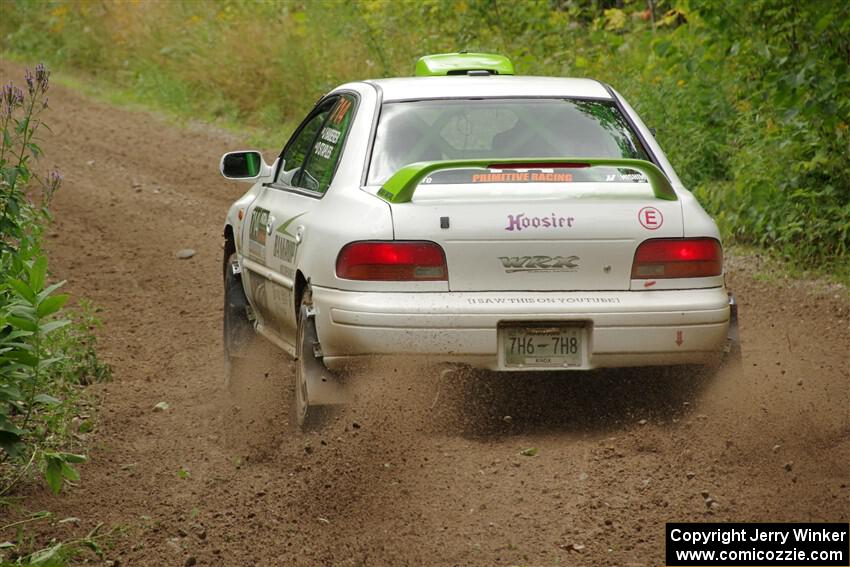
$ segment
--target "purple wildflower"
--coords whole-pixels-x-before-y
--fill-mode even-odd
[[[47,92],[49,84],[49,80],[50,72],[43,63],[39,63],[36,67],[35,71],[35,75],[36,81],[39,86],[43,92]]]
[[[51,194],[57,190],[61,184],[64,178],[60,171],[56,168],[53,168],[48,175],[47,184],[47,191]]]
[[[34,77],[31,71],[27,68],[25,71],[25,79],[27,84],[27,88],[30,95],[33,95],[35,91],[35,86]]]

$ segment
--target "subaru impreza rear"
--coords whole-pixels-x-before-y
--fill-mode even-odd
[[[391,219],[392,237],[353,238],[337,251],[332,279],[311,284],[317,334],[324,365],[334,369],[364,356],[410,354],[500,371],[585,370],[606,367],[711,363],[717,360],[729,337],[732,310],[724,282],[722,250],[717,227],[678,178],[649,130],[614,90],[598,81],[504,76],[489,72],[449,76],[372,81],[379,95],[359,190],[384,202]]]

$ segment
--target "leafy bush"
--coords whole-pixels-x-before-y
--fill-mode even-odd
[[[48,104],[49,72],[42,64],[32,73],[27,69],[25,91],[11,83],[4,86],[0,103],[0,125],[3,129],[0,144],[0,293],[0,451],[0,463],[10,459],[19,465],[9,484],[0,487],[0,497],[34,465],[42,471],[51,489],[59,493],[65,480],[80,480],[74,464],[85,461],[85,457],[63,450],[67,440],[67,424],[75,410],[78,393],[75,387],[92,376],[96,379],[108,377],[108,368],[95,359],[90,331],[79,326],[90,323],[85,315],[69,328],[70,320],[58,318],[69,296],[56,293],[64,282],[47,285],[47,259],[42,250],[41,237],[49,218],[48,204],[61,183],[61,176],[55,169],[44,177],[34,172],[33,162],[43,154],[38,143],[38,132],[44,125],[41,117]]]
[[[82,555],[95,556],[102,560],[106,557],[103,547],[104,543],[109,543],[117,530],[103,530],[103,524],[98,524],[85,536],[72,540],[59,542],[52,540],[48,546],[31,550],[34,546],[32,541],[24,542],[22,526],[35,522],[54,519],[54,515],[48,511],[42,511],[30,514],[27,518],[5,525],[0,525],[0,532],[14,527],[18,528],[18,544],[7,541],[0,544],[0,565],[7,567],[19,566],[62,567],[71,564],[79,564]]]

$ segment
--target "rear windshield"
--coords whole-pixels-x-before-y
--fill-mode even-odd
[[[613,101],[562,99],[451,99],[384,103],[377,130],[368,177],[368,184],[382,184],[401,168],[413,162],[464,159],[554,158],[630,158],[648,160],[647,152]]]

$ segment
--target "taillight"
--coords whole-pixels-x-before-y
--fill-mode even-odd
[[[691,278],[717,276],[722,274],[722,250],[719,242],[712,238],[697,238],[695,239],[653,239],[645,241],[639,246],[635,254],[632,272],[632,279]]]
[[[336,273],[339,278],[355,280],[394,281],[447,281],[447,267],[443,249],[433,242],[419,241],[361,241],[347,244],[339,253],[336,263]]]

